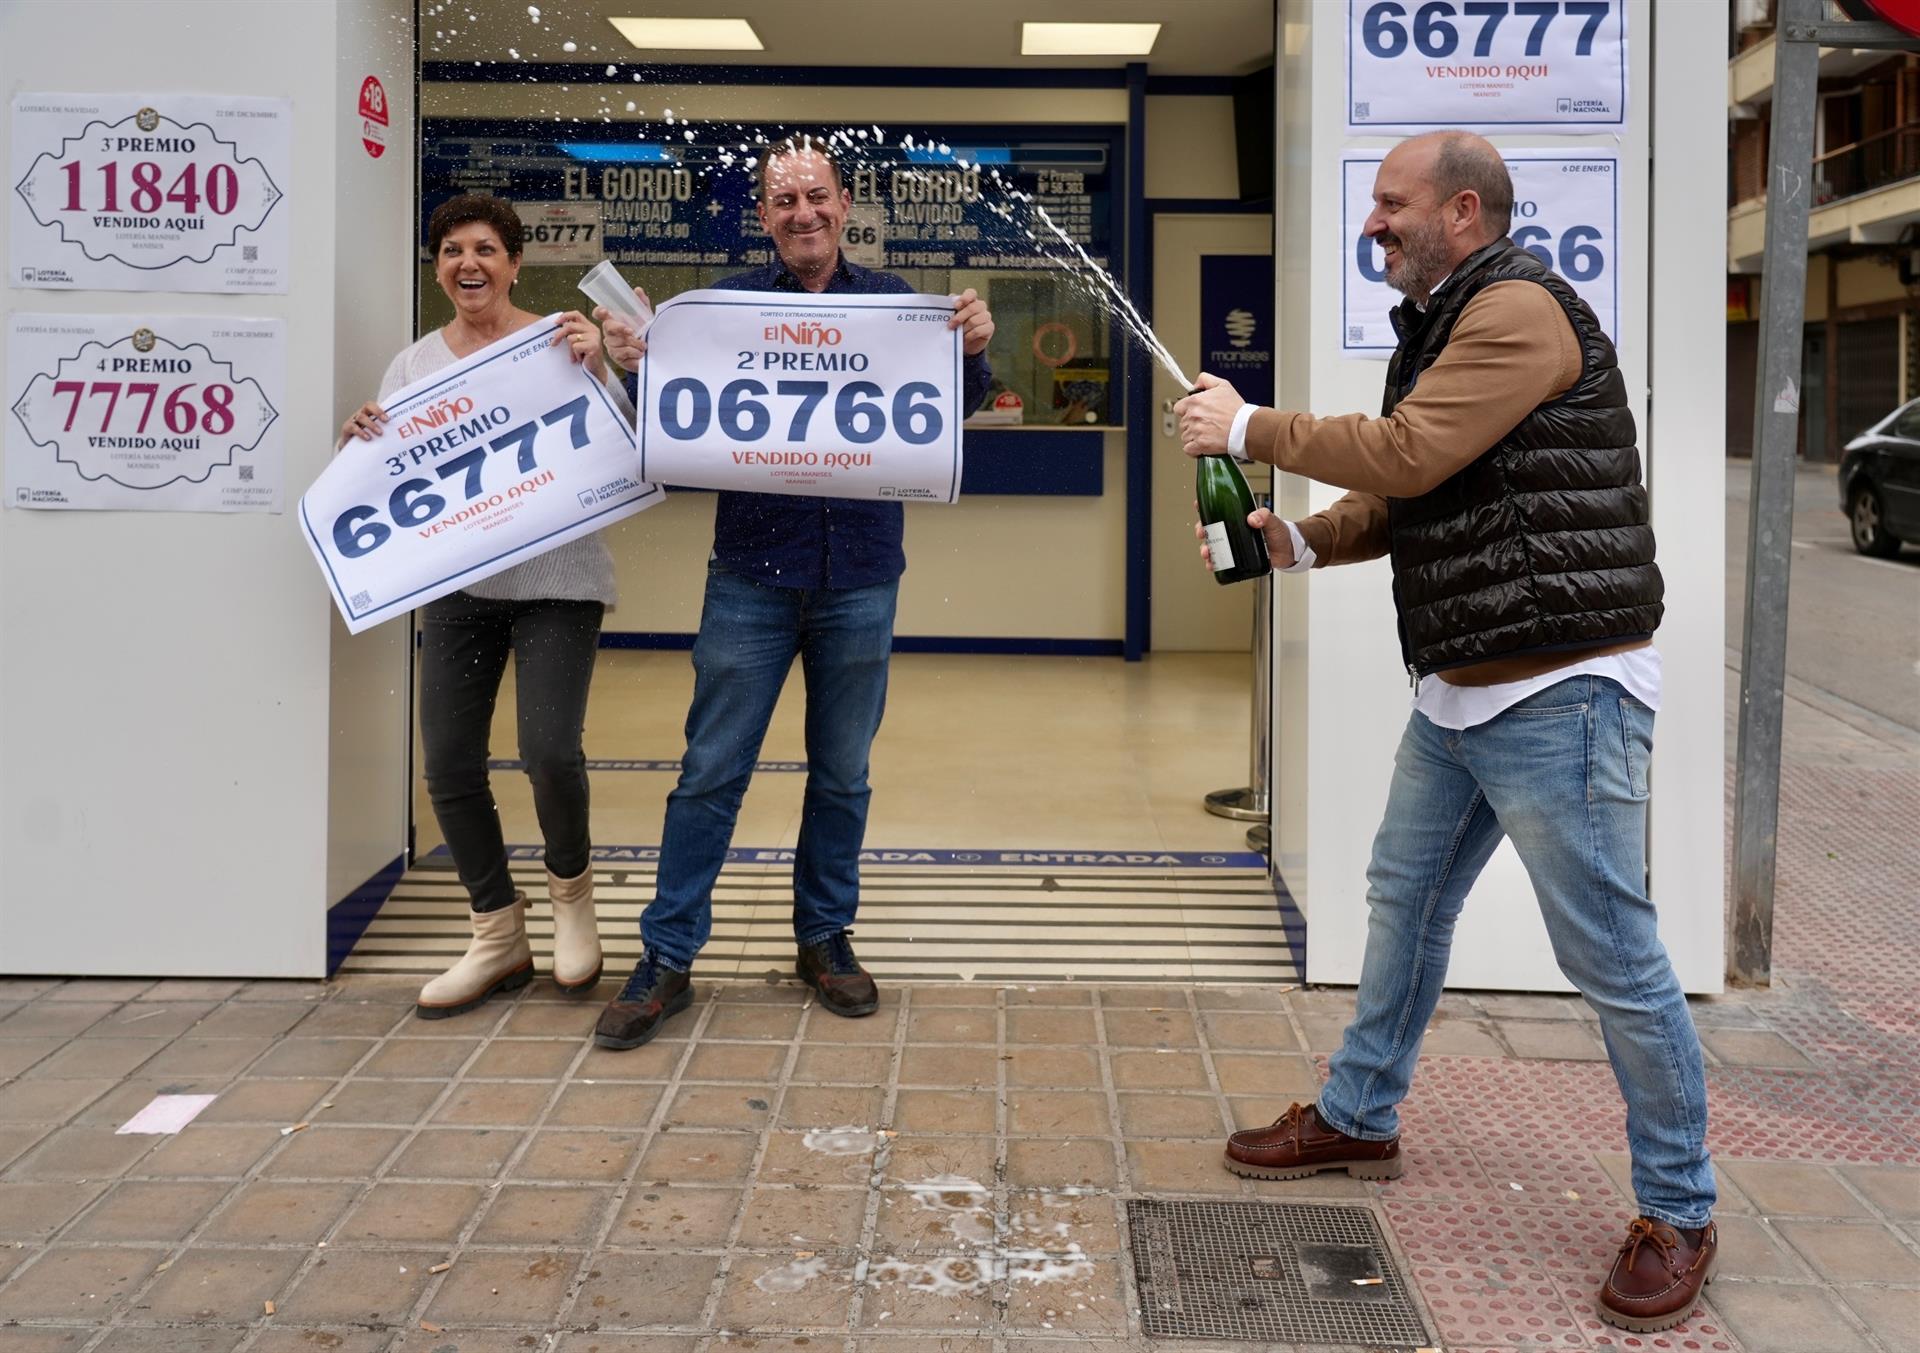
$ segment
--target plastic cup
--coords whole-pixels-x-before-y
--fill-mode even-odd
[[[611,261],[603,259],[584,275],[577,287],[595,303],[606,308],[609,312],[631,319],[636,329],[644,328],[653,318],[653,310],[640,300]]]

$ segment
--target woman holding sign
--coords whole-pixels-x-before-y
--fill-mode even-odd
[[[513,886],[487,767],[490,726],[509,651],[515,655],[519,745],[542,831],[555,928],[553,978],[563,992],[585,994],[598,982],[603,964],[593,905],[583,724],[603,613],[615,600],[612,560],[596,534],[575,540],[428,604],[423,610],[420,714],[430,800],[471,905],[473,935],[464,957],[422,989],[416,1010],[422,1018],[443,1018],[475,1008],[498,991],[517,989],[532,979],[533,962],[525,924],[526,896]],[[395,356],[381,384],[380,400],[543,318],[514,305],[511,295],[521,264],[524,229],[512,206],[502,199],[472,193],[451,199],[433,212],[427,227],[438,283],[454,305],[454,319]],[[589,319],[574,311],[560,317],[560,341],[600,379],[606,378],[599,333]],[[379,439],[387,414],[372,401],[346,421],[339,445]]]

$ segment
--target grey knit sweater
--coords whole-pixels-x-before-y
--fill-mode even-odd
[[[612,558],[600,535],[596,533],[559,546],[462,589],[470,595],[486,599],[524,601],[549,599],[600,601],[610,609],[617,603]],[[439,330],[434,330],[398,354],[391,363],[381,384],[379,397],[383,403],[392,393],[458,361]]]

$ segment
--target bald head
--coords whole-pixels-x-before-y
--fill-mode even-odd
[[[1510,174],[1497,149],[1482,136],[1459,130],[1444,130],[1416,136],[1403,143],[1394,153],[1405,151],[1417,156],[1432,187],[1434,200],[1440,204],[1464,192],[1473,192],[1478,199],[1481,228],[1479,244],[1485,244],[1504,237],[1510,229],[1513,204],[1513,188]]]

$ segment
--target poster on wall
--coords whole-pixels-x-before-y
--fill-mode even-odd
[[[1203,255],[1200,260],[1201,370],[1228,380],[1242,397],[1255,405],[1274,405],[1274,317],[1275,275],[1272,255]]]
[[[1618,159],[1602,152],[1514,149],[1501,151],[1514,182],[1515,202],[1509,236],[1555,270],[1594,311],[1605,333],[1619,342]],[[1380,357],[1391,353],[1397,343],[1388,315],[1403,297],[1387,283],[1382,249],[1362,231],[1373,205],[1372,190],[1381,155],[1346,156],[1342,163],[1342,270],[1341,349],[1349,357]]]
[[[949,297],[925,295],[818,295],[710,289],[684,293],[662,304],[647,332],[648,354],[638,375],[640,477],[677,485],[795,495],[954,503],[959,496],[962,471],[962,334],[949,326],[955,310]]]
[[[298,501],[302,531],[349,631],[356,633],[651,507],[665,497],[660,488],[637,480],[633,430],[603,385],[558,342],[558,317],[550,315],[394,393],[382,403],[389,421],[373,440],[349,439]]]
[[[22,288],[231,293],[285,293],[288,289],[288,206],[291,104],[287,99],[135,92],[89,94],[21,93],[12,100],[9,281]]]
[[[461,192],[482,191],[550,209],[569,204],[601,224],[596,244],[616,265],[672,265],[740,269],[767,263],[774,254],[756,208],[756,178],[747,161],[760,145],[788,131],[779,124],[694,123],[678,125],[673,136],[650,141],[645,126],[553,129],[539,123],[427,118],[422,126],[422,223],[439,203]],[[840,151],[842,178],[852,202],[841,244],[849,260],[864,266],[897,269],[1052,269],[1025,230],[1024,215],[1007,214],[1015,192],[1036,204],[1098,263],[1107,263],[1113,235],[1113,150],[1110,142],[1059,132],[1010,136],[1005,129],[859,127],[854,149]]]
[[[1593,132],[1620,128],[1625,124],[1627,96],[1626,0],[1347,0],[1347,129],[1349,133],[1412,133],[1453,127],[1490,132]]]
[[[9,508],[153,510],[219,512],[282,511],[283,445],[281,410],[285,405],[285,332],[281,319],[154,314],[57,315],[20,313],[8,317],[5,505]]]

